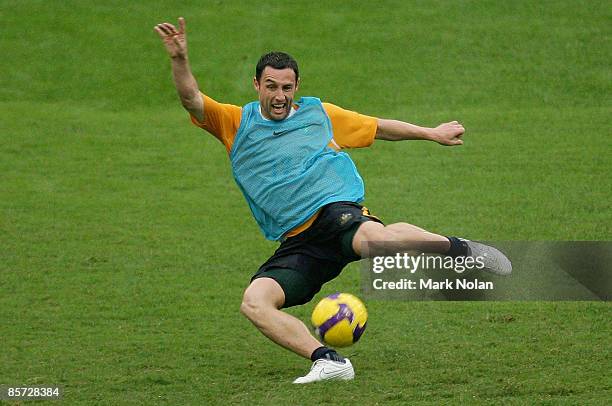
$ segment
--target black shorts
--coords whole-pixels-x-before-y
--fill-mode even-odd
[[[352,248],[352,240],[360,224],[369,221],[376,221],[382,223],[379,219],[369,213],[368,209],[356,203],[350,202],[335,202],[322,207],[318,217],[308,229],[297,235],[286,239],[275,252],[259,269],[252,279],[267,277],[274,279],[282,288],[285,294],[285,304],[281,307],[289,307],[309,302],[320,290],[323,284],[337,277],[348,263],[361,259]]]

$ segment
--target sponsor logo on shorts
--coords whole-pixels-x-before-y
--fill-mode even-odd
[[[341,214],[338,220],[339,225],[342,226],[344,225],[353,218],[353,214],[348,212]]]

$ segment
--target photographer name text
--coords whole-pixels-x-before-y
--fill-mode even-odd
[[[493,282],[489,281],[480,281],[477,279],[457,279],[451,280],[447,279],[440,281],[429,279],[424,279],[412,280],[404,278],[396,281],[385,281],[382,279],[374,279],[372,285],[375,290],[493,290],[494,288]]]

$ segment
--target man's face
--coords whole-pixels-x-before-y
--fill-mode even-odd
[[[298,89],[299,82],[296,79],[295,73],[292,68],[279,69],[275,69],[267,65],[262,72],[260,80],[254,79],[254,85],[259,95],[259,99],[263,116],[268,119],[276,121],[280,121],[287,117],[291,109],[294,96]]]

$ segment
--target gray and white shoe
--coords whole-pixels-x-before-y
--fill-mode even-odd
[[[302,377],[299,377],[292,382],[295,384],[304,384],[327,380],[352,380],[355,376],[353,367],[349,359],[345,358],[345,363],[324,359],[319,359],[314,362],[308,374]]]
[[[502,252],[495,248],[478,242],[462,239],[463,241],[467,243],[469,256],[475,258],[480,258],[480,260],[484,265],[482,270],[499,275],[509,275],[512,271],[512,266],[511,262]]]

